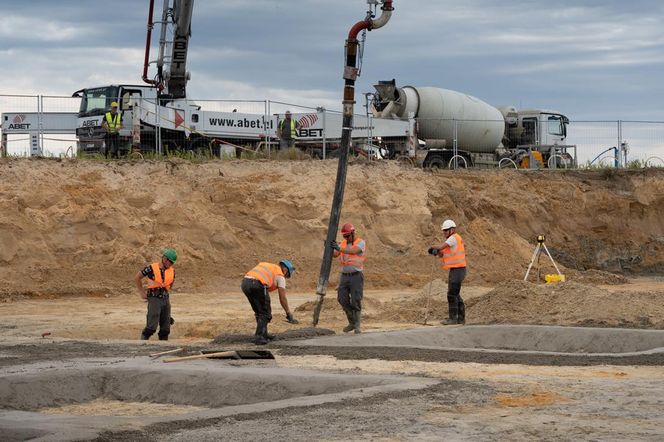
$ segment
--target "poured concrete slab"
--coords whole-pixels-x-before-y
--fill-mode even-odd
[[[95,437],[100,431],[130,429],[165,421],[202,419],[256,412],[291,406],[305,406],[337,401],[352,397],[361,397],[383,392],[423,388],[436,382],[428,379],[391,376],[341,375],[275,367],[230,366],[224,361],[200,360],[169,364],[147,358],[133,358],[126,360],[76,360],[63,363],[50,363],[8,367],[0,371],[0,432],[16,440],[39,437],[43,440],[63,440]],[[188,413],[149,417],[99,416],[78,416],[62,414],[43,414],[40,410],[60,405],[87,403],[99,398],[132,402],[144,402],[201,406],[207,409]]]
[[[289,342],[282,345],[321,347],[400,347],[445,350],[504,352],[542,353],[567,355],[571,354],[608,355],[628,355],[664,353],[664,330],[650,330],[517,325],[480,325],[476,326],[455,326],[422,328],[400,331],[339,335]]]

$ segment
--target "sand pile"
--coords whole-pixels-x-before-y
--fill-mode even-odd
[[[640,293],[636,292],[614,293],[592,286],[575,282],[569,282],[553,284],[535,284],[518,280],[512,280],[501,283],[491,292],[467,302],[467,324],[493,324],[497,323],[581,326],[594,326],[648,328],[664,328],[664,291],[658,292]]]
[[[261,260],[274,261],[287,257],[293,260],[298,271],[289,288],[306,291],[316,287],[336,174],[336,160],[272,161],[247,160],[192,162],[177,159],[165,161],[114,161],[23,159],[0,159],[0,297],[27,295],[98,295],[131,292],[135,273],[156,258],[165,245],[176,247],[180,257],[176,266],[176,289],[197,293],[219,291],[221,287],[238,287],[243,274]],[[440,221],[453,217],[465,239],[469,265],[467,284],[494,283],[523,275],[539,233],[546,233],[548,246],[562,268],[649,272],[664,271],[664,222],[660,212],[664,204],[664,172],[655,169],[619,172],[608,177],[596,172],[520,173],[503,171],[431,172],[403,167],[394,162],[354,163],[349,168],[341,222],[352,221],[368,245],[365,279],[366,289],[421,286],[431,279],[432,258],[425,253],[430,243],[440,238]],[[330,287],[338,280],[338,263],[333,266]],[[615,219],[628,219],[629,236]]]
[[[664,328],[664,286],[661,291],[641,292],[629,291],[613,293],[601,288],[575,282],[548,284],[525,282],[521,280],[510,280],[499,284],[495,289],[483,295],[465,298],[467,324],[526,324],[642,328]],[[422,287],[416,294],[396,299],[390,302],[382,302],[365,296],[363,315],[366,321],[387,322],[410,324],[423,324],[425,317],[430,325],[448,317],[447,283],[439,278]],[[345,316],[334,296],[326,296],[321,316],[344,322]],[[299,306],[296,310],[300,317],[310,317],[315,303],[310,301]]]

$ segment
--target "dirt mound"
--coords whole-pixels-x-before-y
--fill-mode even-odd
[[[295,290],[313,289],[316,285],[336,175],[336,160],[270,161],[247,160],[192,162],[181,160],[155,161],[112,161],[25,159],[0,159],[0,296],[100,294],[132,292],[135,272],[156,259],[165,245],[178,249],[175,289],[197,293],[219,291],[219,287],[238,286],[243,274],[261,260],[274,261],[287,257],[292,259],[298,272],[288,285]],[[664,222],[660,212],[664,204],[664,170],[622,171],[608,175],[595,172],[521,173],[505,171],[468,171],[432,173],[403,167],[393,162],[357,162],[349,167],[341,221],[352,221],[368,246],[365,279],[367,289],[421,286],[431,279],[432,258],[425,253],[428,246],[440,236],[439,223],[446,218],[455,219],[465,240],[469,265],[467,284],[494,283],[522,275],[531,257],[536,234],[546,233],[548,247],[563,269],[652,272],[664,271]],[[338,280],[338,266],[335,262],[330,283],[332,288]],[[629,235],[625,234],[625,225],[614,220],[628,220]]]
[[[595,269],[591,269],[586,271],[580,271],[568,270],[566,275],[567,279],[580,283],[585,284],[614,285],[626,284],[629,280],[623,275],[617,274]]]
[[[521,324],[645,328],[664,328],[664,290],[645,292],[614,292],[573,281],[554,284],[533,283],[520,280],[507,280],[484,295],[465,297],[467,324]],[[447,283],[440,279],[435,279],[421,288],[417,293],[387,302],[378,301],[365,296],[362,315],[367,322],[373,321],[412,324],[435,324],[448,317]],[[327,296],[321,314],[336,321],[345,321],[345,316],[335,298]],[[296,308],[296,312],[311,313],[315,302],[310,301]],[[611,275],[590,273],[589,279],[595,278],[604,283]]]
[[[535,284],[518,280],[511,280],[502,283],[485,295],[467,301],[467,324],[494,324],[498,323],[579,326],[594,326],[648,328],[664,328],[664,292],[628,293],[613,292],[576,282],[570,282],[551,284]]]

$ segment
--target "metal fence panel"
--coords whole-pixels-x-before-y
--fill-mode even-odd
[[[253,155],[257,152],[269,153],[278,147],[277,128],[288,109],[300,125],[297,146],[319,157],[330,156],[339,147],[341,134],[341,113],[318,107],[304,106],[293,103],[265,100],[186,100],[174,106],[157,107],[156,100],[136,99],[134,103],[122,103],[126,117],[124,121],[124,148],[127,153],[134,139],[132,135],[131,105],[136,106],[137,114],[150,130],[141,132],[141,152],[147,155],[170,153],[177,150],[188,149],[219,155],[238,156],[243,152]],[[628,121],[578,121],[569,122],[566,144],[577,146],[571,154],[577,157],[578,167],[611,167],[664,166],[664,122]],[[495,167],[495,149],[500,143],[504,121],[419,120],[420,125],[436,132],[437,140],[427,140],[427,145],[451,150],[450,158],[460,149],[470,149],[487,159],[487,166]],[[368,113],[354,115],[353,147],[369,157],[388,158],[410,156],[408,121],[380,120]],[[78,146],[83,150],[98,151],[104,135],[99,128],[95,133],[90,127],[101,124],[102,115],[77,123],[82,125],[78,130],[82,143],[78,144],[75,135],[39,132],[39,139],[44,147],[43,155],[59,155],[76,153]],[[79,110],[80,98],[60,96],[25,95],[0,95],[0,113],[73,113]],[[8,130],[4,138],[8,155],[30,155],[33,139],[26,135],[10,134]],[[97,137],[96,141],[85,141],[93,136]]]

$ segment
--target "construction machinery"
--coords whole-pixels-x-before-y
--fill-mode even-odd
[[[456,91],[432,87],[397,86],[395,79],[388,81],[381,81],[374,86],[376,90],[371,106],[374,117],[405,119],[414,117],[417,122],[418,135],[424,142],[424,146],[389,145],[391,157],[404,156],[416,158],[423,167],[450,167],[452,162],[465,167],[475,166],[482,167],[508,166],[529,168],[552,167],[569,167],[575,164],[576,148],[566,144],[568,118],[560,112],[540,109],[519,110],[512,106],[494,107],[475,97]]]
[[[102,126],[104,115],[114,100],[120,104],[124,128],[119,132],[122,153],[126,153],[132,145],[144,151],[209,150],[218,155],[233,142],[256,148],[267,145],[277,136],[276,131],[281,114],[207,111],[187,98],[186,86],[192,75],[186,70],[194,4],[194,0],[164,0],[161,21],[154,21],[154,0],[149,0],[149,5],[143,74],[144,85],[117,84],[81,89],[73,94],[81,99],[76,132],[78,152],[100,153],[105,151],[105,132]],[[320,109],[314,112],[292,113],[301,125],[297,135],[299,147],[325,152],[326,144],[329,151],[339,147],[342,138],[343,114]],[[373,136],[385,139],[405,139],[414,133],[408,121],[378,119],[367,116],[357,116],[352,145],[357,145]],[[155,24],[161,25],[157,60],[150,61],[152,30]],[[148,73],[150,65],[156,65],[156,74],[151,78]],[[373,6],[379,3],[375,0],[369,0]]]
[[[335,186],[325,244],[329,244],[336,238],[340,215],[342,209],[349,154],[353,124],[355,97],[355,83],[360,71],[358,67],[358,51],[361,47],[357,37],[362,31],[378,29],[386,25],[390,19],[394,9],[392,0],[368,0],[369,8],[365,19],[356,23],[349,32],[345,47],[346,58],[343,74],[344,81],[342,134]],[[327,289],[333,254],[332,248],[324,247],[323,255],[316,292],[317,297],[312,320],[313,327],[318,324]],[[380,2],[382,11],[380,16],[375,18],[375,9]]]

